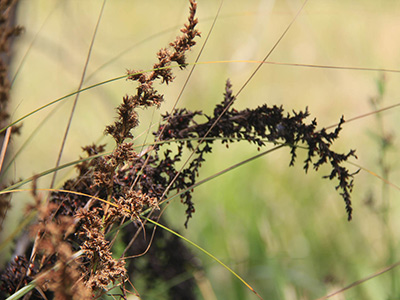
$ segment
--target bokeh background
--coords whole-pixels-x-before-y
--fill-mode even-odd
[[[356,177],[353,195],[354,219],[347,221],[343,200],[335,189],[336,183],[322,178],[329,170],[311,171],[306,175],[301,167],[304,154],[301,150],[295,167],[289,167],[289,150],[281,149],[216,178],[197,188],[194,193],[196,211],[188,229],[184,229],[185,208],[178,200],[172,202],[166,211],[168,225],[213,254],[237,272],[265,299],[316,299],[372,274],[399,261],[399,191],[367,172],[361,171]],[[265,64],[242,92],[235,103],[236,109],[253,108],[264,103],[282,105],[288,111],[308,108],[311,114],[310,121],[316,116],[320,128],[336,124],[343,114],[347,120],[400,102],[399,73],[368,70],[355,70],[351,68],[400,70],[400,3],[395,1],[341,1],[309,1],[268,60],[277,64]],[[78,87],[103,1],[85,0],[21,0],[18,6],[17,23],[25,27],[25,33],[15,41],[13,58],[12,119],[16,120],[39,107],[75,91]],[[211,113],[215,104],[221,102],[226,80],[231,79],[234,91],[238,91],[257,66],[255,62],[263,59],[280,37],[302,5],[302,1],[226,0],[199,61],[211,63],[198,65],[177,106]],[[110,0],[105,4],[83,86],[89,86],[123,75],[127,69],[150,70],[156,59],[156,52],[175,38],[188,15],[188,1],[177,0],[130,1]],[[13,136],[12,149],[17,155],[9,164],[7,175],[10,180],[24,179],[54,167],[73,101],[71,97],[24,119],[21,136]],[[338,153],[356,149],[359,160],[351,160],[396,184],[399,177],[398,140],[398,107],[344,124],[340,138],[333,147]],[[105,126],[112,123],[116,115],[115,108],[125,94],[134,93],[136,85],[123,79],[95,87],[80,94],[62,159],[63,164],[83,157],[81,147],[93,143],[108,143],[108,149],[112,149],[112,141],[103,135]],[[256,299],[255,295],[226,269],[197,250],[193,249],[205,271],[197,277],[199,299]],[[394,269],[330,299],[396,299],[400,297],[399,271]],[[171,109],[189,72],[175,70],[176,80],[168,86],[156,86],[165,96],[166,101],[160,110],[140,110],[141,124],[135,133],[138,143],[151,140],[152,125],[159,122],[160,114]],[[205,164],[199,180],[259,153],[255,146],[244,142],[226,147],[217,143]],[[205,40],[219,6],[219,1],[203,0],[198,3],[199,28],[203,35],[187,60],[193,63]],[[24,207],[31,199],[28,193],[14,194],[2,237],[3,241],[24,217]],[[74,168],[59,171],[56,184],[59,188],[66,179],[75,175]],[[164,290],[146,291],[136,286],[143,297],[163,299]],[[39,179],[39,187],[49,187],[50,175]],[[6,260],[12,253],[3,252],[2,259]],[[306,67],[292,64],[305,64],[320,67]],[[356,171],[357,167],[346,165],[351,170]]]

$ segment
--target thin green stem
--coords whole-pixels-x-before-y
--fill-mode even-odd
[[[161,224],[146,217],[144,217],[145,220],[155,225],[160,227],[165,230],[175,235],[188,243],[207,255],[208,256],[217,262],[230,272],[237,278],[248,288],[260,299],[263,299],[247,282],[234,271],[220,260],[209,252],[195,243],[176,232],[165,226]]]

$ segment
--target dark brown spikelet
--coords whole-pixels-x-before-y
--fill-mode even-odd
[[[130,131],[139,124],[137,114],[134,110],[136,106],[133,97],[129,96],[125,96],[123,99],[123,103],[118,107],[118,121],[115,122],[114,125],[110,125],[106,127],[106,133],[111,135],[115,140],[117,144],[121,143],[126,139],[133,137]]]
[[[83,263],[81,267],[81,274],[83,274],[85,286],[94,291],[100,291],[106,288],[111,283],[115,284],[118,280],[121,285],[125,282],[126,271],[124,267],[126,261],[122,260],[117,260],[112,257],[111,249],[109,241],[106,240],[104,232],[103,222],[96,209],[89,211],[82,209],[77,213],[76,217],[80,219],[81,224],[77,233],[81,240],[81,244],[80,248],[84,251]]]
[[[196,43],[194,40],[196,36],[200,36],[200,32],[197,30],[195,28],[199,20],[195,17],[197,7],[197,3],[194,1],[190,1],[190,14],[188,19],[189,23],[184,25],[184,28],[180,31],[184,34],[177,37],[175,41],[169,44],[174,50],[169,59],[178,63],[181,68],[186,68],[186,63],[185,52],[191,49]],[[161,76],[164,82],[166,80]]]
[[[118,207],[111,208],[109,213],[113,215],[119,216],[123,216],[129,218],[133,220],[139,219],[139,216],[145,208],[150,208],[159,209],[158,205],[158,201],[156,197],[151,197],[144,193],[140,190],[137,191],[127,190],[128,191],[115,202]]]
[[[260,147],[265,146],[267,142],[277,144],[283,144],[290,148],[291,158],[289,165],[294,165],[296,158],[296,152],[299,145],[305,144],[308,149],[307,159],[303,162],[306,173],[311,165],[317,171],[322,164],[330,164],[332,169],[331,174],[323,178],[336,179],[340,182],[335,189],[341,190],[340,194],[345,202],[348,220],[352,219],[352,211],[350,194],[353,187],[353,178],[356,173],[351,173],[341,164],[352,157],[356,158],[355,151],[351,150],[346,154],[340,154],[331,150],[331,145],[338,137],[344,122],[342,117],[335,131],[328,133],[325,129],[317,130],[317,123],[315,119],[308,124],[304,121],[309,115],[308,110],[285,114],[283,107],[262,105],[254,109],[247,109],[239,111],[230,106],[221,117],[223,111],[234,102],[234,98],[229,80],[226,84],[224,99],[214,110],[213,115],[209,116],[205,115],[206,121],[202,123],[193,120],[197,116],[202,116],[202,112],[191,112],[185,109],[178,109],[169,114],[164,114],[164,120],[168,120],[168,123],[162,124],[155,134],[162,141],[167,141],[177,140],[179,150],[172,163],[178,162],[184,146],[191,150],[195,149],[190,140],[199,140],[212,128],[203,144],[196,148],[196,157],[187,168],[183,170],[171,189],[186,190],[181,196],[182,201],[187,207],[186,212],[187,216],[186,225],[194,210],[194,205],[191,200],[191,193],[190,188],[194,183],[205,154],[211,151],[213,141],[219,139],[224,143],[245,140]]]
[[[4,271],[1,273],[0,278],[1,285],[0,286],[0,290],[5,293],[10,294],[10,295],[16,292],[19,286],[25,286],[33,280],[33,276],[36,274],[34,269],[29,267],[29,260],[24,256],[16,256],[6,267]],[[38,296],[39,294],[37,291],[34,296]],[[28,270],[31,275],[28,275]],[[5,296],[3,294],[4,298],[5,300]]]
[[[153,71],[148,74],[138,71],[128,71],[129,76],[129,80],[137,81],[139,85],[136,90],[136,94],[132,96],[125,96],[122,103],[118,108],[118,120],[112,125],[107,126],[105,132],[113,137],[118,147],[112,154],[102,159],[95,168],[95,184],[100,187],[104,187],[110,190],[113,188],[113,179],[119,168],[133,160],[137,155],[132,149],[128,149],[126,145],[124,150],[118,150],[125,141],[133,138],[131,130],[137,126],[139,122],[137,114],[135,110],[139,107],[145,108],[152,106],[160,106],[164,99],[163,95],[159,94],[153,87],[153,84],[156,80],[161,78],[161,82],[167,84],[173,80],[171,68],[171,63],[175,61],[182,68],[186,67],[185,58],[185,54],[196,44],[194,38],[201,35],[195,28],[198,22],[195,16],[197,5],[196,1],[190,0],[190,12],[187,24],[181,29],[182,35],[177,37],[170,45],[170,49],[164,48],[157,53],[158,63],[154,64]],[[125,156],[120,154],[125,152]],[[143,193],[148,193],[144,189]]]
[[[198,22],[197,18],[195,16],[197,5],[196,1],[190,0],[190,13],[187,24],[181,29],[182,35],[177,37],[170,45],[171,49],[163,48],[157,53],[158,63],[153,65],[153,71],[148,74],[136,70],[128,71],[129,76],[128,79],[139,82],[136,95],[131,97],[136,106],[142,106],[146,107],[155,105],[159,107],[165,98],[160,94],[153,88],[153,83],[155,80],[160,78],[162,83],[168,83],[172,82],[174,78],[170,67],[172,62],[176,62],[179,66],[182,69],[186,67],[186,52],[190,50],[196,43],[194,40],[197,36],[200,36],[200,32],[195,28]]]

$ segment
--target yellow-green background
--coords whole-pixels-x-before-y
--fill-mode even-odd
[[[381,180],[363,171],[356,177],[353,195],[354,219],[347,223],[343,201],[334,187],[337,183],[320,178],[330,172],[327,168],[305,175],[302,169],[303,154],[300,149],[296,167],[289,168],[288,149],[281,149],[207,183],[196,189],[194,195],[196,210],[187,230],[183,229],[185,207],[177,201],[172,203],[166,213],[172,227],[219,258],[241,275],[265,299],[315,299],[372,274],[399,260],[399,190],[383,185]],[[11,112],[13,121],[45,104],[77,89],[103,1],[81,0],[60,1],[52,0],[21,0],[18,7],[18,23],[25,27],[25,33],[15,43],[12,75],[19,71],[13,86]],[[267,60],[273,62],[350,67],[400,69],[400,3],[396,1],[309,1],[293,25]],[[308,108],[320,127],[334,125],[343,114],[346,120],[371,111],[370,98],[378,95],[377,83],[383,72],[265,64],[241,93],[235,105],[239,109],[252,108],[264,103],[282,105],[288,111]],[[188,2],[178,0],[144,1],[108,0],[105,5],[87,71],[84,87],[123,75],[126,69],[150,69],[157,58],[155,53],[175,38],[188,15]],[[226,0],[199,62],[243,60],[262,60],[279,38],[303,3],[299,1],[256,1]],[[16,152],[34,131],[34,136],[11,165],[8,172],[9,178],[15,180],[28,177],[54,167],[73,101],[72,97],[24,120],[21,136],[13,137],[12,147]],[[112,140],[103,137],[104,127],[114,121],[116,107],[124,95],[135,92],[135,84],[122,80],[97,87],[80,95],[64,153],[62,163],[78,159],[83,154],[80,147],[96,142],[107,142],[112,149]],[[214,105],[222,100],[226,79],[230,78],[234,91],[238,91],[258,64],[248,62],[219,63],[198,65],[177,106],[211,113]],[[357,163],[382,175],[378,162],[382,154],[377,136],[379,126],[375,115],[344,124],[341,137],[332,148],[339,152],[357,149]],[[220,265],[193,249],[200,257],[209,286],[199,295],[199,299],[257,299],[245,286]],[[331,299],[396,299],[400,297],[400,282],[397,270],[393,270]],[[217,144],[202,170],[200,179],[219,171],[258,153],[256,147],[245,142],[228,148]],[[158,110],[140,111],[141,125],[134,135],[145,132],[150,124],[158,123],[161,113],[171,108],[189,72],[175,70],[176,80],[169,86],[154,85],[165,94],[166,103]],[[389,180],[396,184],[399,174],[398,157],[398,109],[394,108],[381,114],[385,131],[393,136],[394,146],[388,150],[386,159],[391,168]],[[189,55],[188,62],[193,62],[205,40],[220,2],[207,0],[198,2],[199,29],[203,34],[197,45]],[[15,194],[2,236],[3,240],[20,221],[25,203],[31,200],[29,194]],[[399,74],[385,72],[386,87],[382,106],[400,103]],[[57,184],[74,175],[74,170],[59,172]],[[48,187],[49,177],[39,179],[39,187]],[[50,116],[40,129],[35,129],[49,114]],[[144,296],[150,291],[138,290]],[[352,165],[345,165],[351,170],[357,170]]]

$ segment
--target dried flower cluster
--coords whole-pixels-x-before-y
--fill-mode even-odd
[[[80,220],[81,224],[79,232],[77,234],[81,242],[80,249],[84,251],[85,255],[82,272],[85,284],[91,291],[101,291],[107,288],[112,282],[113,286],[118,281],[124,282],[126,272],[124,266],[126,261],[122,260],[117,260],[112,257],[111,249],[109,241],[106,240],[104,230],[104,225],[102,220],[97,213],[98,208],[91,211],[86,211],[82,208],[76,215]]]
[[[39,288],[45,291],[51,291],[54,295],[54,299],[90,299],[91,294],[91,290],[85,286],[85,282],[81,281],[81,267],[79,262],[71,259],[74,253],[69,236],[74,233],[75,225],[74,217],[64,216],[54,219],[50,218],[57,208],[55,204],[51,204],[46,206],[43,211],[46,215],[38,225],[32,227],[32,234],[40,233],[37,245],[38,252],[36,261],[44,261],[43,266],[39,266],[37,280]],[[40,216],[44,217],[42,211]]]
[[[28,299],[43,299],[43,296],[58,299],[91,299],[91,290],[85,287],[84,283],[81,279],[81,265],[79,261],[72,259],[74,251],[73,247],[71,243],[75,229],[75,221],[73,217],[69,216],[61,216],[57,218],[52,218],[58,207],[55,203],[46,204],[36,192],[36,187],[34,182],[33,191],[33,196],[35,200],[35,204],[29,207],[29,211],[37,211],[39,222],[31,228],[32,235],[37,237],[36,250],[33,260],[29,260],[26,256],[17,256],[14,260],[1,275],[2,284],[1,289],[11,294],[36,278],[37,288],[31,292]]]
[[[293,115],[285,114],[282,107],[263,105],[254,109],[237,110],[230,105],[235,101],[229,79],[226,84],[223,103],[217,105],[212,116],[204,115],[207,121],[203,123],[193,120],[197,116],[203,116],[202,112],[192,112],[185,109],[177,109],[171,115],[165,114],[163,119],[169,122],[162,125],[156,134],[163,141],[175,141],[178,145],[178,153],[173,159],[169,159],[169,152],[165,153],[166,158],[171,166],[178,161],[185,146],[191,150],[196,149],[196,157],[187,169],[183,171],[174,184],[173,188],[187,191],[181,195],[183,201],[187,206],[187,222],[195,209],[191,200],[190,189],[194,182],[205,153],[211,152],[213,141],[221,138],[222,143],[226,143],[245,140],[255,144],[260,148],[268,142],[286,144],[291,150],[291,156],[290,167],[295,163],[297,146],[304,144],[308,149],[308,156],[304,163],[304,168],[307,173],[311,164],[316,171],[323,164],[329,163],[333,171],[326,178],[340,180],[337,187],[340,191],[345,203],[349,221],[352,217],[352,210],[350,196],[353,185],[353,175],[341,164],[350,157],[356,157],[353,149],[346,154],[339,154],[329,149],[334,140],[338,138],[344,119],[342,118],[334,132],[327,133],[325,129],[316,131],[317,122],[314,118],[309,125],[303,121],[310,115],[307,109],[303,112],[293,112]],[[204,140],[202,145],[195,148],[192,141],[200,140],[211,129],[208,135],[208,139]],[[230,107],[221,117],[221,113],[229,106]]]

